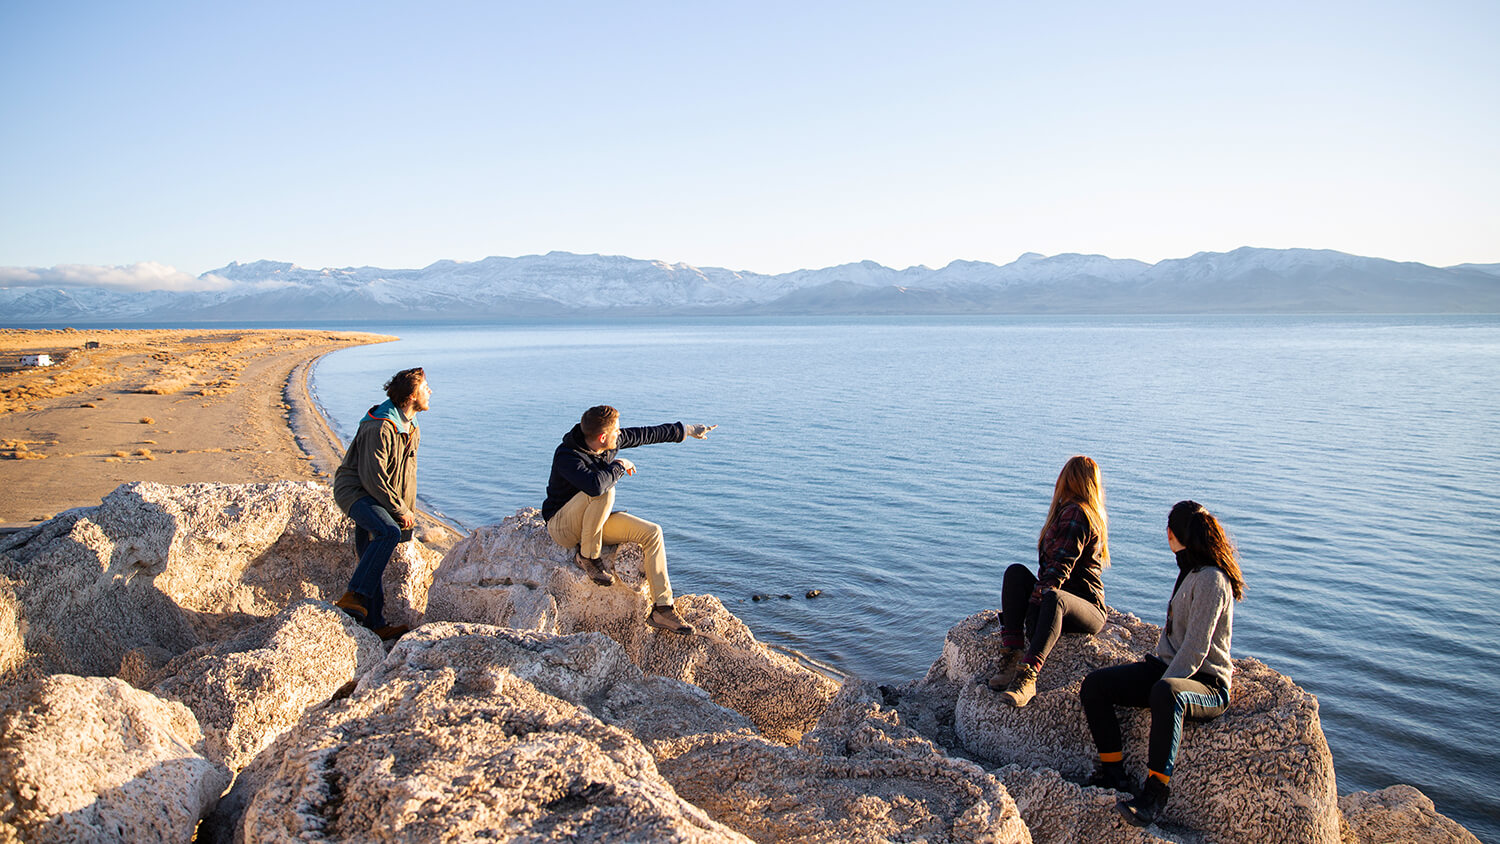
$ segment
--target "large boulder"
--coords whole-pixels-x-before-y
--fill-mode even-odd
[[[202,735],[192,713],[179,703],[165,701],[116,679],[58,675],[10,688],[0,715],[0,840],[38,842],[180,842],[192,840],[197,823],[229,783],[229,772],[202,756]]]
[[[326,484],[287,481],[252,485],[131,483],[119,487],[98,506],[68,511],[45,523],[0,540],[0,683],[54,672],[112,676],[121,670],[126,654],[179,654],[201,643],[229,637],[301,598],[333,600],[342,594],[353,569],[352,524],[338,509]],[[425,606],[426,589],[440,557],[415,542],[401,544],[386,573],[388,615],[393,623],[416,624]]]
[[[1340,819],[1332,757],[1319,723],[1317,699],[1255,659],[1236,660],[1230,710],[1216,720],[1186,724],[1164,820],[1221,840],[1340,842]],[[998,650],[999,617],[990,610],[967,618],[949,631],[942,656],[928,677],[941,676],[941,686],[956,693],[953,718],[955,738],[966,753],[995,766],[1015,765],[1049,769],[1080,782],[1091,772],[1096,755],[1077,694],[1083,678],[1092,669],[1139,659],[1156,643],[1160,628],[1111,610],[1104,628],[1097,636],[1064,635],[1041,671],[1036,699],[1020,710],[1005,705],[998,694],[972,679],[985,673]],[[1143,778],[1150,717],[1146,710],[1120,709],[1127,767]]]
[[[747,842],[674,793],[641,743],[624,730],[601,722],[588,708],[542,691],[544,687],[589,701],[600,710],[628,713],[652,730],[671,731],[674,725],[637,711],[646,706],[672,711],[682,729],[700,721],[710,729],[748,728],[743,719],[715,705],[687,685],[657,678],[650,694],[640,694],[644,678],[613,642],[602,636],[548,637],[477,625],[429,624],[402,638],[383,663],[363,677],[349,697],[312,710],[302,722],[283,735],[246,770],[226,802],[243,807],[238,818],[221,818],[237,826],[237,841],[281,841],[312,837],[332,841],[389,842],[421,840],[628,840],[674,842]]]
[[[307,709],[332,698],[337,691],[375,666],[386,655],[379,638],[327,603],[307,600],[295,604],[225,643],[201,646],[173,659],[161,672],[151,691],[160,697],[179,701],[194,712],[205,736],[208,757],[238,772],[283,731],[297,723]]]
[[[1422,842],[1426,844],[1478,844],[1478,838],[1453,820],[1438,813],[1433,802],[1417,789],[1408,785],[1395,785],[1373,792],[1357,792],[1339,797],[1339,804],[1354,840],[1359,844],[1384,844],[1388,842]]]
[[[572,564],[572,551],[554,545],[537,510],[529,507],[495,525],[480,527],[450,550],[435,573],[428,594],[426,619],[482,623],[555,634],[599,631],[619,643],[631,660],[645,672],[691,682],[709,692],[714,700],[747,716],[765,736],[791,744],[812,727],[839,687],[837,682],[758,642],[748,628],[711,596],[683,595],[675,600],[679,613],[699,631],[691,638],[654,630],[643,623],[651,607],[642,552],[634,542],[605,550],[620,581],[613,587],[598,587]]]
[[[827,709],[817,727],[792,748],[753,734],[703,734],[649,743],[663,773],[681,795],[707,811],[713,818],[757,840],[806,843],[859,841],[1026,842],[1033,840],[1005,788],[976,764],[952,758],[908,728],[878,702],[879,692],[871,685],[851,679]]]
[[[1139,828],[1125,822],[1116,808],[1117,799],[1125,795],[1109,790],[1083,786],[1065,779],[1056,770],[1008,765],[995,772],[1015,801],[1035,842],[1088,842],[1092,844],[1157,844],[1180,839],[1160,837],[1167,834],[1158,826]],[[1188,840],[1201,840],[1197,835]]]

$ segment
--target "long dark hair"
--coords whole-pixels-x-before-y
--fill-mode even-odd
[[[1199,503],[1189,500],[1183,500],[1174,505],[1170,511],[1167,526],[1175,539],[1207,564],[1220,568],[1229,579],[1235,600],[1243,600],[1245,584],[1238,562],[1237,550],[1218,520]]]

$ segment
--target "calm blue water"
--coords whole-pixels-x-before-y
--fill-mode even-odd
[[[1494,616],[1500,601],[1500,507],[1493,490],[1500,470],[1500,317],[1235,317],[1135,318],[946,317],[613,321],[434,327],[375,326],[402,341],[334,353],[315,370],[315,392],[345,439],[391,372],[424,365],[434,390],[433,410],[424,415],[420,494],[430,507],[471,528],[541,503],[552,448],[589,404],[614,403],[627,426],[680,420],[720,424],[709,440],[636,449],[637,475],[622,481],[617,505],[663,524],[676,591],[715,594],[763,639],[880,682],[918,678],[940,652],[945,630],[967,614],[997,605],[1000,574],[1010,562],[1035,563],[1034,547],[1057,471],[1070,454],[1087,453],[1101,462],[1107,488],[1114,562],[1105,579],[1109,604],[1160,624],[1176,569],[1164,539],[1166,511],[1179,498],[1197,498],[1222,518],[1241,548],[1249,595],[1237,611],[1234,653],[1258,656],[1317,695],[1343,792],[1410,782],[1484,839],[1500,841],[1500,781],[1494,749],[1500,737],[1500,632]],[[751,601],[754,593],[793,594],[794,600]]]

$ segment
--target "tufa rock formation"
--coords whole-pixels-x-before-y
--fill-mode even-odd
[[[1316,699],[1256,660],[1237,660],[1229,710],[1217,720],[1186,723],[1165,821],[1193,828],[1217,840],[1278,840],[1340,842],[1341,832],[1332,758],[1319,724]],[[1002,703],[999,695],[972,678],[988,675],[991,660],[999,651],[999,612],[986,611],[967,618],[950,630],[941,656],[929,671],[928,681],[953,696],[953,730],[962,750],[992,764],[1045,768],[1078,782],[1086,780],[1094,765],[1095,751],[1077,694],[1084,676],[1093,669],[1140,659],[1157,641],[1159,629],[1132,616],[1110,611],[1105,627],[1097,636],[1064,635],[1041,671],[1036,699],[1020,710]],[[1127,766],[1138,780],[1144,777],[1149,711],[1120,708]],[[1049,807],[1033,817],[1078,813],[1053,798],[1039,800],[1016,793],[1017,800]],[[1092,795],[1059,795],[1074,803],[1090,803]]]
[[[391,619],[419,627],[386,647],[323,601],[340,594],[354,563],[347,522],[318,484],[280,483],[248,486],[130,484],[96,507],[74,510],[0,542],[0,840],[187,841],[203,842],[509,840],[1053,842],[1288,841],[1352,844],[1393,840],[1474,841],[1408,786],[1339,797],[1314,698],[1256,660],[1238,660],[1232,709],[1218,721],[1188,725],[1165,823],[1144,830],[1126,826],[1113,809],[1116,793],[1082,786],[1094,755],[1075,692],[1087,670],[1138,657],[1156,642],[1158,628],[1115,612],[1099,637],[1064,636],[1045,668],[1037,698],[1022,711],[1002,707],[994,693],[973,683],[995,654],[995,612],[976,614],[953,627],[928,675],[898,688],[835,681],[763,645],[713,597],[684,595],[677,606],[701,634],[687,637],[649,630],[639,548],[627,544],[612,555],[621,584],[604,589],[583,578],[530,509],[473,533],[441,559],[417,542],[403,546],[386,577]],[[1142,767],[1147,716],[1125,712],[1128,765]]]
[[[0,841],[77,842],[190,841],[200,818],[229,783],[229,772],[204,757],[202,735],[192,713],[180,704],[158,699],[117,679],[55,675],[8,689],[0,720]]]
[[[612,565],[619,581],[612,587],[598,587],[571,563],[571,551],[553,544],[536,509],[527,508],[497,524],[479,528],[451,549],[434,575],[427,599],[427,620],[476,622],[556,634],[599,632],[616,641],[644,672],[688,681],[708,691],[715,701],[747,715],[763,734],[790,743],[812,728],[839,684],[756,641],[749,629],[711,596],[679,596],[676,601],[678,612],[699,631],[691,638],[657,631],[642,623],[650,609],[641,549],[632,543],[605,552],[606,565]]]
[[[447,840],[632,840],[672,842],[742,842],[747,840],[678,796],[658,772],[650,754],[629,732],[603,723],[582,706],[543,691],[538,685],[591,698],[600,707],[623,705],[610,694],[623,676],[640,681],[640,673],[605,636],[548,637],[477,625],[429,624],[402,639],[378,668],[363,678],[350,697],[313,711],[258,759],[225,804],[244,807],[241,817],[216,819],[220,825],[237,827],[237,840],[250,843],[314,838],[337,841],[388,842]],[[669,707],[686,699],[688,711],[713,705],[683,688],[657,686],[662,698],[634,704]],[[738,720],[726,713],[708,718],[715,723]]]
[[[329,700],[341,688],[373,668],[386,655],[379,638],[330,605],[305,599],[225,643],[200,646],[174,659],[157,673],[160,679],[149,688],[157,696],[183,703],[194,713],[204,733],[207,756],[236,772],[245,766],[280,733],[296,724],[308,708]]]
[[[0,685],[28,676],[62,673],[143,677],[169,658],[203,643],[222,641],[304,597],[332,601],[342,594],[353,568],[352,523],[336,508],[329,488],[309,481],[250,485],[129,483],[116,489],[99,506],[75,509],[0,541]],[[418,624],[425,606],[426,587],[441,558],[415,542],[400,544],[387,572],[387,614],[392,623]],[[25,625],[3,622],[24,606]]]

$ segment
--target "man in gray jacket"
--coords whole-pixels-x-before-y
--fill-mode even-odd
[[[421,435],[414,414],[428,409],[431,393],[422,367],[400,371],[383,386],[389,399],[367,411],[334,478],[335,503],[357,524],[355,542],[358,561],[345,593],[335,604],[383,639],[397,638],[408,629],[403,625],[388,626],[383,616],[383,573],[398,543],[408,538],[415,523],[416,457]]]

